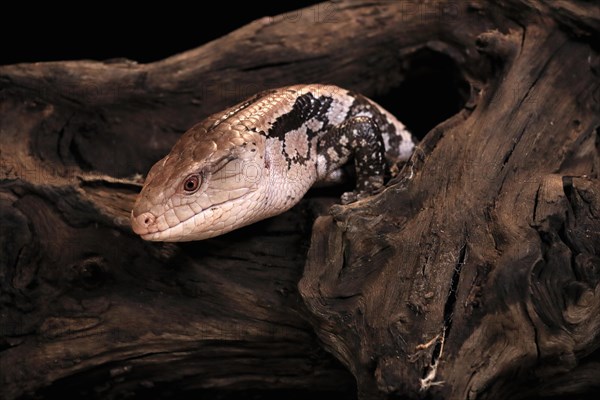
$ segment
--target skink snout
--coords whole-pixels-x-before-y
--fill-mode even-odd
[[[131,217],[131,221],[133,230],[136,234],[141,235],[151,233],[151,227],[153,227],[155,222],[155,217],[152,213],[146,212],[136,216],[134,212],[132,212]]]

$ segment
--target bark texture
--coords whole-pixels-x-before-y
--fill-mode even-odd
[[[219,398],[307,397],[326,392],[330,397],[462,399],[532,398],[561,396],[584,397],[600,390],[600,10],[594,2],[576,0],[439,1],[339,1],[256,21],[214,42],[159,62],[141,65],[127,60],[39,63],[0,67],[0,205],[1,209],[0,306],[0,398],[13,399],[77,394],[91,398],[204,395]],[[200,119],[262,89],[303,82],[328,82],[377,97],[405,84],[431,60],[445,59],[469,85],[468,99],[460,111],[431,130],[398,176],[378,195],[350,206],[331,206],[336,199],[315,192],[286,214],[212,240],[183,244],[144,243],[130,230],[128,215],[147,169],[167,152],[181,133]]]

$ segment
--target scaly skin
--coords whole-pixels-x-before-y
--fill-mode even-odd
[[[133,230],[146,240],[159,241],[190,241],[214,237],[286,211],[296,204],[313,184],[319,181],[336,181],[340,176],[340,168],[351,159],[355,160],[357,180],[356,190],[343,196],[342,201],[347,203],[366,196],[382,186],[385,168],[408,158],[414,147],[414,141],[402,124],[380,106],[362,96],[335,86],[310,84],[290,86],[260,93],[248,100],[209,117],[182,135],[169,154],[153,166],[137,199],[131,216]]]

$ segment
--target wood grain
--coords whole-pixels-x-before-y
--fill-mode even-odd
[[[73,394],[90,398],[197,396],[213,398],[304,398],[326,393],[330,398],[387,398],[480,399],[590,396],[600,387],[600,180],[599,9],[593,2],[536,0],[475,1],[439,2],[340,1],[256,21],[202,47],[147,65],[125,60],[36,63],[0,67],[0,185],[2,250],[0,260],[0,396],[7,399],[48,398]],[[329,207],[337,199],[314,192],[291,212],[218,238],[184,245],[143,242],[131,232],[128,215],[147,169],[170,149],[181,133],[202,118],[260,90],[300,82],[329,82],[373,96],[385,94],[411,76],[414,58],[425,54],[444,55],[470,84],[471,95],[462,110],[427,133],[412,159],[382,193],[353,205]]]

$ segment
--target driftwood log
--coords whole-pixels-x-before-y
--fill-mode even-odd
[[[4,399],[49,398],[72,394],[93,398],[204,396],[208,398],[301,398],[327,393],[332,398],[374,398],[483,399],[593,396],[600,386],[600,9],[594,1],[504,0],[492,5],[484,1],[381,1],[328,3],[276,17],[266,17],[195,50],[144,66],[128,60],[59,62],[0,67],[1,210],[0,319],[0,397]],[[334,205],[337,194],[314,192],[290,212],[221,237],[196,243],[166,244],[143,242],[130,231],[128,215],[145,173],[193,123],[261,89],[301,82],[329,82],[375,96],[388,96],[441,59],[453,68],[469,90],[456,113],[430,130],[400,174],[379,195],[349,206]]]

